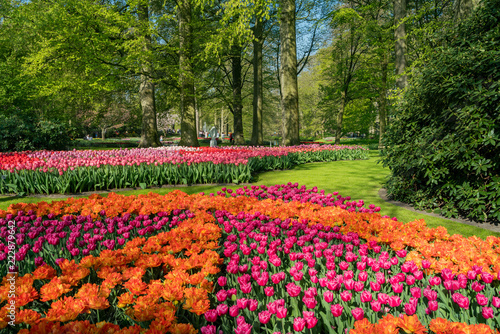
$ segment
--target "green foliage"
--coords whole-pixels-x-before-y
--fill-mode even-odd
[[[500,0],[492,0],[485,3],[472,17],[443,36],[448,45],[429,56],[425,66],[418,69],[397,107],[396,116],[387,134],[385,143],[388,147],[383,162],[393,171],[387,185],[388,193],[395,199],[414,204],[417,208],[438,208],[447,216],[463,216],[478,221],[500,221],[500,215],[500,64]]]
[[[6,113],[0,115],[0,151],[19,151],[40,149],[57,150],[65,149],[68,146],[70,138],[70,128],[62,123],[58,123],[45,120],[39,120],[27,112],[23,112],[18,109],[12,108]]]

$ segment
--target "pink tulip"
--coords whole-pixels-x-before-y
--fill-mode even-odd
[[[382,304],[377,300],[373,300],[372,302],[371,300],[371,307],[374,312],[379,312],[381,309]]]
[[[300,332],[303,330],[306,324],[306,321],[302,318],[294,318],[293,327],[295,331]]]
[[[333,304],[335,305],[331,305],[331,312],[334,317],[340,317],[343,311],[343,306],[339,304]]]
[[[214,309],[210,310],[209,310],[204,314],[205,320],[209,322],[213,322],[217,321],[218,315],[216,310]]]
[[[271,313],[267,311],[261,311],[258,316],[259,320],[262,324],[266,324],[270,321],[271,315]]]
[[[365,290],[363,291],[362,292],[360,298],[361,302],[366,303],[366,302],[370,302],[372,299],[372,295],[369,291]]]
[[[482,310],[482,314],[485,319],[495,318],[494,317],[494,313],[493,308],[489,307],[483,307]]]
[[[484,306],[488,304],[489,300],[487,297],[482,294],[478,293],[476,296],[477,303],[481,306]]]
[[[410,316],[414,314],[415,314],[416,310],[416,305],[412,303],[406,303],[404,306],[404,310],[407,315]]]
[[[276,315],[278,319],[282,319],[286,318],[287,314],[287,308],[280,306],[276,308]]]
[[[334,296],[332,292],[330,291],[325,291],[325,293],[323,295],[324,299],[327,303],[331,303],[333,300]]]
[[[398,307],[401,303],[401,299],[397,296],[390,296],[388,299],[388,303],[390,307]]]
[[[229,308],[228,305],[224,304],[219,304],[216,309],[218,315],[221,316],[227,314]]]
[[[237,317],[239,313],[239,309],[237,305],[234,305],[229,308],[229,315],[232,317]]]
[[[303,314],[304,319],[306,322],[306,326],[309,330],[310,329],[316,326],[318,320],[315,316],[314,312],[306,311],[304,311]]]
[[[429,300],[428,306],[429,310],[435,312],[433,311],[437,311],[437,310],[439,306],[438,307],[438,302],[435,300],[431,300],[430,302]]]
[[[475,291],[476,292],[480,292],[484,289],[484,285],[481,285],[479,282],[475,281],[471,284],[471,289]]]
[[[500,308],[500,298],[496,297],[492,297],[492,305],[497,308]]]
[[[352,295],[351,292],[347,291],[342,291],[344,292],[340,293],[340,298],[341,296],[342,301],[346,302],[351,300],[352,299]]]
[[[301,287],[296,285],[293,283],[289,283],[286,285],[286,289],[288,293],[291,297],[297,297],[301,292]]]
[[[364,317],[364,312],[362,308],[356,308],[351,311],[351,312],[355,320],[362,320]]]

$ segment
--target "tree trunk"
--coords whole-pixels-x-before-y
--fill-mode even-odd
[[[196,86],[194,86],[194,91],[195,113],[195,117],[196,133],[197,137],[198,137],[200,129],[199,121],[200,119],[200,112],[196,95]]]
[[[336,124],[335,140],[335,144],[338,145],[340,144],[340,139],[342,135],[343,117],[347,100],[347,96],[346,91],[342,91],[341,94],[341,100],[340,109],[337,115]]]
[[[251,145],[263,145],[262,115],[263,111],[263,83],[262,60],[263,32],[263,23],[261,18],[257,18],[254,30],[255,37],[253,43],[254,58],[253,61],[254,78],[253,83],[253,123]]]
[[[281,55],[281,70],[280,68],[282,98],[283,118],[282,145],[287,146],[300,144],[299,129],[299,114],[298,95],[297,72],[296,39],[295,14],[295,0],[281,0],[280,33]]]
[[[385,133],[386,126],[387,110],[386,111],[387,105],[386,97],[387,91],[387,74],[388,58],[387,53],[384,53],[381,64],[381,86],[379,89],[379,145],[379,149],[384,149],[383,141],[383,137]]]
[[[104,140],[106,139],[106,130],[105,128],[101,128],[101,139]]]
[[[395,45],[395,65],[397,78],[396,84],[399,89],[404,89],[407,84],[407,77],[404,73],[406,65],[406,40],[405,23],[401,22],[406,16],[406,0],[394,0],[394,17],[395,29],[394,33]]]
[[[234,45],[232,48],[232,64],[233,104],[233,109],[234,131],[233,137],[235,145],[241,145],[245,144],[243,133],[242,110],[243,110],[241,93],[242,89],[241,81],[242,79],[242,71],[241,58],[242,48],[238,45]]]
[[[192,62],[192,41],[191,12],[191,0],[180,0],[178,3],[178,14],[180,38],[179,67],[180,71],[179,76],[181,90],[180,95],[181,123],[181,139],[179,143],[180,146],[199,146],[196,130],[195,96],[194,77]]]
[[[143,73],[140,78],[139,96],[142,112],[142,131],[139,146],[143,148],[148,147],[156,147],[161,146],[159,139],[157,128],[155,102],[155,89],[154,84],[150,76],[151,72],[151,65],[150,60],[143,60],[142,69]],[[142,2],[138,7],[138,18],[142,25],[146,27],[149,25],[149,10],[147,2]],[[150,53],[151,47],[151,35],[147,32],[143,37],[143,50],[146,55]]]

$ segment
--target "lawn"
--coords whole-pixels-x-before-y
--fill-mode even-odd
[[[417,213],[388,203],[381,199],[377,194],[390,171],[379,163],[379,151],[371,150],[369,160],[347,161],[339,161],[323,163],[311,163],[296,166],[290,170],[266,172],[256,175],[251,185],[267,185],[284,184],[290,182],[296,182],[309,188],[316,186],[328,193],[338,192],[344,196],[350,196],[354,200],[364,200],[366,204],[373,204],[382,208],[380,213],[392,217],[397,217],[399,221],[408,222],[423,219],[429,227],[445,226],[450,235],[459,234],[465,237],[476,236],[483,239],[490,235],[500,236],[500,234],[488,230],[454,222],[447,219],[439,218]],[[192,194],[201,192],[214,193],[221,190],[224,185],[197,185],[193,186],[169,187],[139,190],[115,191],[120,194],[129,195],[146,194],[150,192],[165,194],[176,189]],[[57,200],[57,197],[23,197],[1,196],[0,201],[0,209],[6,209],[10,204],[22,202],[29,203]],[[230,187],[236,189],[242,185],[231,185]],[[78,198],[87,196],[74,196]]]

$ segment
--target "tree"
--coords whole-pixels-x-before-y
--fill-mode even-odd
[[[179,0],[178,4],[179,40],[180,44],[179,51],[179,75],[181,100],[180,104],[181,114],[181,139],[178,145],[185,146],[191,146],[198,147],[199,145],[197,138],[196,125],[195,100],[194,75],[192,60],[193,54],[192,17],[192,7],[191,0]]]
[[[152,77],[151,51],[151,34],[149,31],[149,0],[142,0],[138,6],[138,20],[142,27],[146,31],[141,31],[142,45],[142,52],[147,56],[142,58],[142,67],[141,80],[139,88],[139,94],[142,113],[142,129],[139,147],[155,147],[162,146],[158,136],[156,120],[155,87]]]
[[[344,133],[343,126],[344,114],[348,104],[354,97],[354,92],[360,89],[361,79],[364,76],[360,73],[362,68],[362,57],[366,51],[367,45],[365,37],[366,22],[353,8],[343,7],[334,12],[332,20],[336,38],[330,50],[330,60],[325,71],[325,75],[330,76],[329,85],[322,88],[325,95],[325,99],[335,101],[334,106],[337,108],[335,126],[335,144],[340,144],[340,139]]]
[[[264,23],[261,17],[257,16],[255,20],[255,25],[253,31],[255,36],[253,42],[253,119],[252,136],[251,141],[252,145],[263,145],[262,117],[263,109],[263,71],[262,67],[263,59],[262,61],[263,53],[262,55],[263,41],[263,27]]]
[[[383,162],[392,172],[386,186],[389,194],[394,199],[413,204],[417,208],[438,209],[447,217],[460,216],[477,221],[500,222],[500,178],[498,174],[500,167],[500,157],[498,150],[500,139],[500,124],[498,83],[500,79],[499,55],[500,51],[500,31],[497,26],[500,19],[500,0],[492,0],[485,3],[467,19],[440,37],[447,42],[426,58],[426,63],[414,69],[407,88],[396,107],[395,117],[388,129],[385,142],[387,148]]]
[[[104,97],[99,101],[94,102],[92,107],[85,111],[81,111],[78,115],[79,120],[87,127],[95,126],[101,130],[101,138],[105,141],[107,131],[115,128],[116,129],[123,127],[129,122],[134,120],[135,116],[128,105],[127,107],[126,103],[120,103],[120,99],[115,96],[109,95]]]
[[[282,142],[283,146],[300,145],[299,126],[299,108],[298,93],[297,70],[296,32],[296,26],[295,17],[296,11],[295,0],[281,0],[280,15],[280,70],[281,96],[281,104],[283,115]]]
[[[405,22],[404,20],[406,16],[406,0],[394,0],[394,22],[395,28],[394,32],[395,48],[395,63],[397,79],[396,84],[399,89],[404,89],[407,84],[407,78],[405,73],[406,63],[406,39]]]

